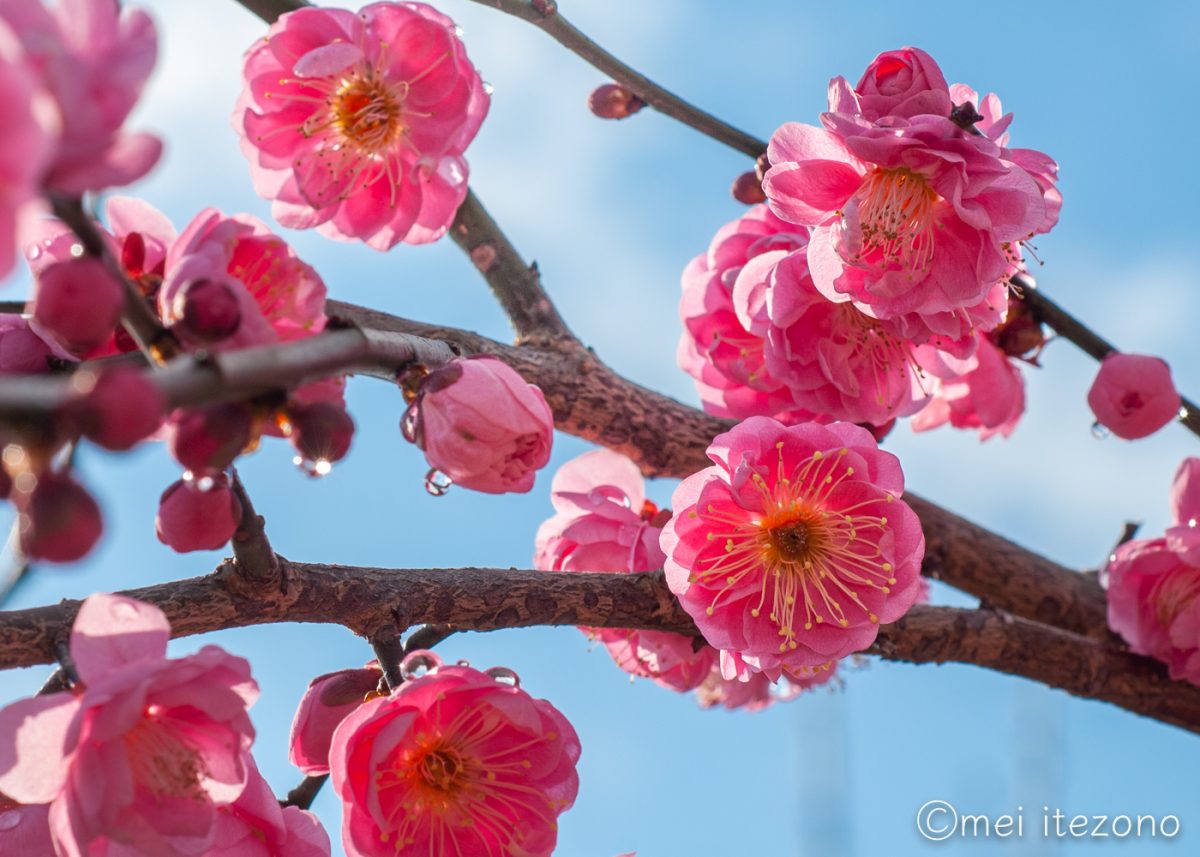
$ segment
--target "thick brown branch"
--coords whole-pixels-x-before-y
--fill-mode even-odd
[[[661,630],[694,635],[697,630],[666,587],[662,573],[632,574],[553,573],[508,569],[376,569],[285,562],[286,590],[242,594],[231,562],[212,575],[129,591],[128,595],[160,606],[171,622],[174,635],[183,636],[226,628],[281,622],[339,623],[370,639],[393,639],[407,627],[424,622],[477,630],[548,625],[580,625]],[[886,658],[917,663],[966,662],[1035,680],[1086,698],[1107,701],[1138,713],[1200,733],[1200,687],[1168,681],[1163,665],[1100,642],[994,611],[917,606],[901,621],[881,629],[879,640],[871,651]],[[0,614],[0,669],[54,661],[80,603],[69,601],[53,606]]]
[[[671,93],[611,54],[571,24],[558,10],[556,0],[472,0],[481,5],[491,7],[536,25],[569,50],[608,76],[658,111],[683,123],[703,134],[755,159],[767,150],[767,143],[728,124]]]
[[[518,342],[541,341],[560,338],[571,338],[570,331],[542,287],[536,263],[527,265],[472,191],[468,191],[467,197],[458,210],[450,230],[450,236],[468,256],[483,276],[512,323]]]

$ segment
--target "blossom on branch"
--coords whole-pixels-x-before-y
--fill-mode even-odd
[[[322,234],[345,240],[360,239],[376,249],[386,250],[400,242],[419,244],[436,240],[445,233],[467,192],[467,163],[462,155],[486,116],[490,99],[449,18],[421,2],[368,4],[358,15],[345,10],[305,8],[279,16],[266,37],[247,51],[244,70],[245,85],[233,117],[257,192],[273,202],[273,215],[284,227],[317,228]]]
[[[571,723],[547,701],[530,698],[507,669],[481,672],[464,665],[445,666],[430,652],[415,652],[406,659],[403,669],[419,660],[430,667],[424,675],[408,678],[388,696],[372,699],[347,716],[334,732],[330,754],[331,782],[343,805],[343,844],[349,857],[425,857],[434,853],[474,857],[504,854],[544,857],[552,852],[557,838],[557,816],[572,806],[579,786],[576,768],[581,746]],[[497,680],[507,675],[513,683]]]
[[[554,476],[550,495],[557,514],[540,525],[536,538],[535,567],[547,571],[612,572],[646,572],[663,568],[665,557],[659,545],[661,526],[670,515],[646,499],[642,476],[631,460],[617,453],[603,449],[590,452],[564,464]],[[632,675],[649,678],[665,688],[687,692],[703,681],[715,664],[716,651],[685,635],[658,631],[580,627],[581,632],[602,643],[618,666]]]
[[[504,362],[487,354],[468,358],[456,358],[423,379],[401,425],[405,437],[423,450],[432,470],[429,478],[444,478],[459,486],[486,493],[522,493],[531,490],[538,470],[548,463],[553,439],[554,417],[539,388],[529,383]]]
[[[363,668],[342,670],[316,677],[310,683],[297,709],[291,728],[289,740],[289,760],[307,776],[329,773],[329,750],[333,733],[344,718],[367,700],[379,684],[382,672],[376,661]]]
[[[72,629],[69,648],[83,687],[19,701],[0,710],[0,791],[21,803],[49,803],[49,824],[57,852],[65,857],[82,857],[104,841],[120,845],[122,854],[155,857],[203,854],[214,842],[219,807],[233,803],[242,793],[251,772],[245,756],[255,734],[246,710],[259,694],[246,662],[212,645],[179,660],[164,657],[171,628],[159,608],[121,596],[95,595],[83,602]]]
[[[922,365],[931,376],[931,401],[910,421],[914,431],[926,431],[948,423],[956,428],[980,429],[980,440],[985,441],[998,434],[1004,437],[1010,436],[1024,412],[1025,402],[1023,378],[1016,364],[984,334],[976,333],[977,345],[973,358],[967,361],[957,361],[944,357],[939,362],[927,358]]]
[[[1088,403],[1099,423],[1118,437],[1128,440],[1140,439],[1156,432],[1180,415],[1181,398],[1174,385],[1168,364],[1160,358],[1147,355],[1112,353],[1105,357],[1087,396]]]
[[[675,515],[662,532],[667,582],[709,643],[722,651],[723,673],[728,679],[759,669],[775,679],[784,668],[795,672],[814,669],[871,645],[881,624],[895,621],[911,607],[920,592],[919,573],[925,542],[916,514],[902,501],[903,475],[896,457],[880,450],[868,431],[848,423],[784,425],[767,418],[751,418],[714,440],[707,453],[715,464],[683,480],[672,497]]]

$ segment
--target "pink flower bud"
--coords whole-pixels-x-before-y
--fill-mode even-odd
[[[225,470],[251,442],[253,427],[253,412],[244,403],[226,403],[202,408],[180,409],[173,412],[168,421],[166,434],[168,451],[185,468],[199,475]]]
[[[37,277],[31,310],[34,323],[53,336],[65,349],[83,357],[105,342],[112,334],[119,320],[123,302],[123,288],[109,273],[100,261],[90,258],[79,258],[45,267]]]
[[[753,170],[741,174],[734,181],[731,187],[731,193],[735,200],[747,205],[753,205],[765,202],[766,197],[762,189],[761,180]]]
[[[180,480],[168,487],[161,497],[156,527],[159,540],[178,552],[221,549],[231,539],[241,518],[241,505],[231,491],[227,477],[222,473],[214,477],[188,481]]]
[[[1132,440],[1145,437],[1155,432],[1177,417],[1181,406],[1181,399],[1173,384],[1168,364],[1154,356],[1114,353],[1104,358],[1096,378],[1088,394],[1087,400],[1098,422],[1120,438]]]
[[[354,422],[340,402],[325,401],[308,404],[293,404],[288,406],[287,415],[292,427],[290,439],[297,451],[308,461],[333,463],[345,457],[350,447],[354,430]]]
[[[0,374],[28,374],[43,373],[49,371],[54,354],[53,349],[32,329],[23,317],[13,314],[1,314],[0,319]]]
[[[500,360],[490,356],[459,358],[427,376],[407,418],[413,425],[413,438],[425,452],[429,464],[461,486],[486,493],[525,492],[533,487],[536,472],[549,461],[553,435],[553,416],[541,391]]]
[[[156,385],[144,373],[132,368],[122,366],[97,375],[89,370],[80,370],[72,379],[77,389],[85,391],[85,397],[68,410],[84,436],[106,449],[117,451],[126,451],[156,431],[162,422],[164,399]]]
[[[35,482],[28,491],[20,490],[14,499],[20,514],[19,535],[21,549],[29,558],[53,562],[73,562],[85,556],[97,542],[103,530],[101,512],[95,501],[83,487],[68,475],[46,471],[36,476]]]
[[[930,114],[948,117],[953,107],[946,81],[939,67],[930,55],[917,48],[907,47],[879,54],[867,68],[855,89],[859,96],[862,115],[873,121],[883,116],[910,117],[922,114]]]
[[[376,662],[364,668],[343,670],[320,676],[312,680],[301,701],[292,724],[289,742],[289,760],[307,775],[320,775],[329,771],[329,749],[334,731],[346,716],[358,708],[377,687],[382,672]]]
[[[620,84],[608,83],[598,87],[589,95],[588,106],[591,112],[599,118],[610,119],[624,119],[639,111],[645,106],[645,102]]]
[[[173,299],[172,313],[178,320],[173,328],[183,334],[185,338],[201,343],[216,342],[232,336],[239,328],[242,318],[240,302],[232,287],[224,282],[208,279],[198,279],[186,284]]]

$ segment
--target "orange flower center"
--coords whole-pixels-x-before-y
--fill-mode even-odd
[[[344,82],[332,97],[331,106],[334,126],[344,138],[365,152],[376,153],[392,145],[404,132],[400,94],[372,73],[355,75]]]

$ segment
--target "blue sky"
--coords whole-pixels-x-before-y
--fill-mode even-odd
[[[636,848],[643,857],[690,855],[1058,854],[1078,849],[1036,836],[1042,805],[1082,814],[1176,813],[1184,831],[1171,842],[1090,843],[1126,854],[1195,853],[1200,837],[1200,740],[1113,708],[965,666],[915,667],[871,661],[846,671],[843,690],[815,693],[757,715],[698,711],[692,700],[628,678],[572,628],[456,636],[444,645],[444,656],[515,668],[528,691],[552,700],[574,722],[583,743],[580,798],[561,820],[560,856],[603,857]],[[1200,130],[1190,87],[1200,35],[1200,7],[1181,3],[1003,4],[820,4],[662,0],[562,0],[564,14],[619,56],[707,109],[764,138],[784,120],[816,121],[830,76],[856,77],[877,52],[910,43],[932,52],[950,80],[997,92],[1015,116],[1014,144],[1045,150],[1060,161],[1065,205],[1059,227],[1038,242],[1043,289],[1126,349],[1164,355],[1183,391],[1200,394],[1194,319],[1200,311],[1195,207],[1200,175],[1189,162]],[[747,159],[648,110],[621,124],[596,121],[583,104],[602,77],[532,27],[462,0],[436,4],[461,23],[470,55],[494,89],[492,112],[468,154],[474,189],[527,257],[538,259],[548,289],[574,330],[619,372],[694,403],[690,381],[674,367],[679,271],[741,209],[726,192]],[[914,436],[902,425],[889,440],[914,490],[1069,566],[1094,567],[1130,518],[1161,530],[1171,474],[1197,440],[1175,425],[1140,443],[1093,439],[1084,396],[1095,366],[1065,342],[1048,346],[1044,370],[1027,373],[1028,413],[1013,439],[988,442],[947,429]],[[292,559],[383,566],[529,565],[536,525],[550,514],[548,469],[528,496],[496,498],[458,490],[435,500],[421,489],[425,460],[399,436],[402,399],[388,384],[352,380],[348,400],[359,427],[351,457],[324,480],[305,479],[290,463],[290,447],[269,441],[240,468],[277,549]],[[185,3],[157,0],[163,55],[137,121],[162,133],[168,153],[151,177],[133,189],[183,225],[205,205],[269,218],[269,206],[254,195],[228,119],[240,85],[240,54],[265,28],[231,0]],[[178,474],[161,447],[118,457],[85,450],[80,466],[105,505],[108,531],[98,552],[77,567],[41,569],[12,602],[26,606],[210,571],[221,554],[175,555],[156,541],[152,525],[158,495]],[[322,271],[333,297],[506,338],[508,326],[468,261],[448,242],[386,253],[288,232],[300,256]],[[286,761],[286,728],[309,677],[368,659],[369,647],[339,627],[273,626],[175,642],[176,654],[210,641],[250,658],[264,694],[254,713],[260,767],[280,793],[299,780]],[[913,813],[930,799],[946,799],[966,812],[1026,812],[1026,836],[1019,845],[982,841],[937,847],[918,838]],[[0,673],[0,701],[33,692],[46,669]],[[337,842],[340,812],[327,791],[315,806]],[[573,438],[558,436],[552,468],[588,448]],[[662,480],[649,491],[665,502],[674,484]],[[969,603],[939,586],[935,602]]]

